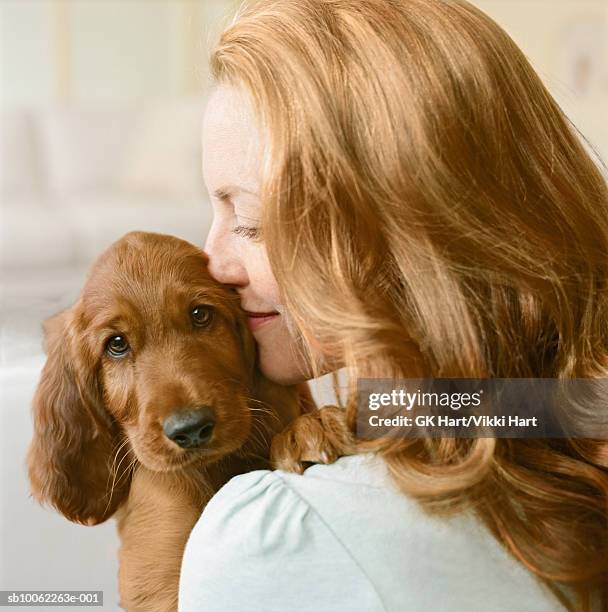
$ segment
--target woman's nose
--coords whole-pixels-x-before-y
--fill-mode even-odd
[[[234,253],[227,241],[211,229],[208,235],[203,249],[209,257],[208,270],[212,277],[219,283],[240,286],[245,285],[247,281],[246,271],[239,258],[238,253]]]

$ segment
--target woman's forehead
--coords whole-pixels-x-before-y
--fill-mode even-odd
[[[255,153],[260,143],[259,135],[252,111],[248,102],[235,88],[225,85],[215,89],[208,100],[203,121],[203,148],[212,147],[214,150],[218,148],[229,149],[236,153],[242,154],[246,153],[250,155]]]
[[[208,100],[203,123],[202,143],[203,157],[203,175],[210,192],[229,184],[243,185],[247,190],[256,186],[259,173],[261,158],[261,144],[257,127],[249,104],[245,98],[236,88],[226,85],[222,85],[215,88]]]

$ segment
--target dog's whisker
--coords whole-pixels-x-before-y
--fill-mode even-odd
[[[270,442],[268,434],[270,433],[267,424],[263,422],[258,421],[254,419],[252,422],[252,436],[258,444],[259,443],[263,448],[269,446]]]
[[[117,447],[118,447],[113,456],[112,464],[110,470],[108,474],[108,478],[106,484],[106,490],[108,489],[108,485],[111,477],[115,476],[116,463],[118,456],[120,452],[128,442],[128,438],[126,436],[118,441]]]
[[[111,472],[113,480],[112,479],[112,484],[108,492],[109,494],[107,503],[103,513],[105,515],[109,508],[113,497],[113,494],[117,485],[116,477],[121,465],[125,458],[129,456],[128,451],[123,454],[120,460],[116,469],[112,468]],[[115,464],[118,453],[129,443],[128,437],[125,437],[124,441],[119,447],[115,455],[113,464]]]
[[[273,412],[267,409],[263,408],[250,407],[251,412],[262,413],[254,415],[255,416],[267,415],[272,416]]]
[[[253,404],[258,404],[261,408],[259,409],[265,409],[269,411],[270,412],[274,412],[274,411],[271,406],[261,400],[254,397],[251,397],[247,395],[244,399],[248,402],[247,403],[251,402]]]
[[[136,457],[134,457],[125,468],[119,478],[112,483],[112,486],[109,492],[109,497],[108,502],[104,511],[104,515],[107,511],[113,495],[114,491],[124,476],[129,473],[138,462]]]
[[[133,457],[129,463],[125,468],[120,476],[117,480],[114,487],[118,487],[123,477],[131,471],[133,470],[133,468],[138,461],[136,457]]]
[[[251,413],[253,418],[259,418],[264,419],[268,416],[272,415],[272,412],[265,408],[250,407],[249,409]]]
[[[114,475],[115,477],[120,469],[120,467],[125,458],[129,456],[129,452],[127,450],[121,458],[118,464],[114,473]],[[121,449],[125,446],[124,445],[120,447],[122,448]],[[112,484],[115,486],[115,483]]]
[[[118,454],[124,445],[128,442],[128,438],[126,436],[119,438],[119,439],[116,445],[115,444],[116,449],[113,453],[113,462],[111,470],[112,469],[114,469],[115,464]]]
[[[258,398],[253,397],[249,396],[245,396],[245,399],[254,403],[260,404],[260,405],[264,406],[269,407],[268,404],[267,404]]]

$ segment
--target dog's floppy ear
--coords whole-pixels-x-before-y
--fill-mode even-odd
[[[130,486],[126,475],[117,483],[113,481],[111,470],[114,459],[119,463],[122,456],[114,457],[120,441],[118,426],[104,410],[93,365],[87,366],[81,353],[83,346],[76,330],[76,306],[50,318],[43,324],[47,357],[33,401],[33,437],[27,456],[27,463],[32,495],[42,503],[48,503],[72,521],[85,524],[96,524],[104,521],[112,515],[125,498]]]

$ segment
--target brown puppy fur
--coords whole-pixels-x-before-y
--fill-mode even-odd
[[[27,457],[32,494],[41,502],[50,504],[72,521],[94,526],[116,514],[121,541],[119,579],[122,606],[131,611],[176,611],[180,564],[187,537],[211,495],[233,475],[268,466],[269,439],[300,413],[296,387],[277,386],[261,376],[255,364],[255,344],[236,294],[214,281],[207,271],[207,255],[193,245],[170,236],[132,231],[112,245],[94,264],[77,303],[44,323],[48,357],[33,401],[34,435]],[[163,431],[168,417],[206,405],[215,417],[211,440],[198,448],[182,448]]]
[[[340,457],[355,454],[357,450],[357,442],[348,425],[344,409],[332,405],[328,405],[300,416],[288,425],[284,430],[273,437],[271,444],[270,457],[274,468],[302,474],[307,467],[314,463],[332,463]]]

